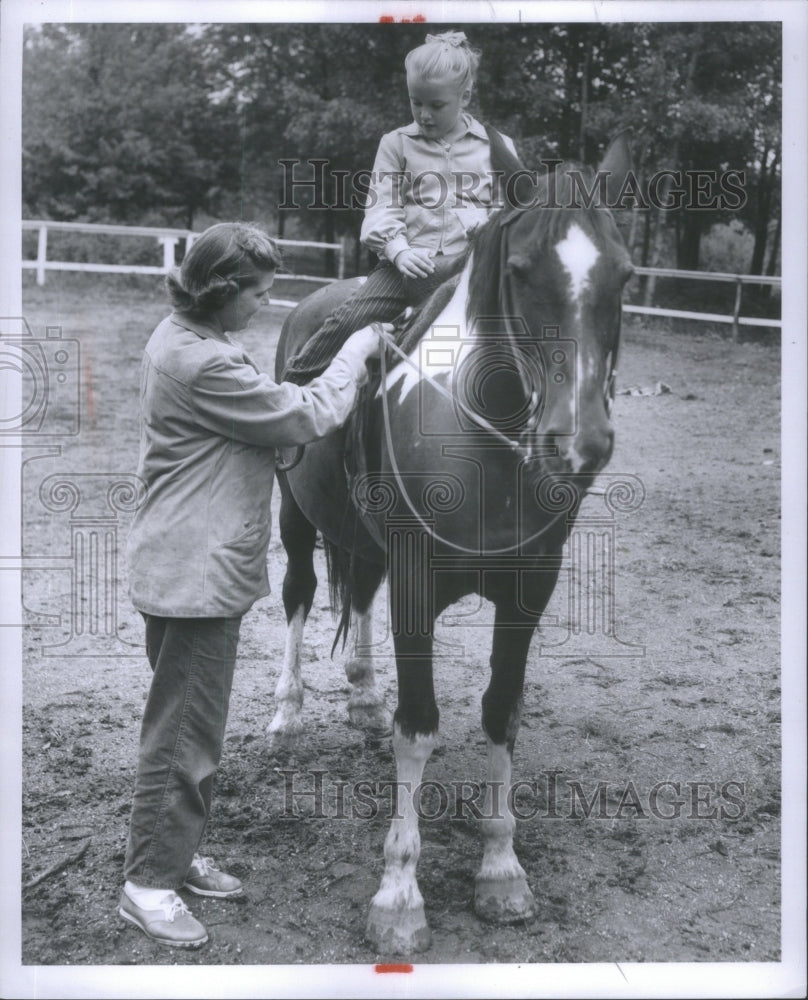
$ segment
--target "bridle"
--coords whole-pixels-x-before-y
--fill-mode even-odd
[[[470,421],[526,460],[532,457],[530,451],[518,441],[510,438],[439,383],[406,355],[379,323],[372,323],[372,327],[380,341],[380,390],[385,440],[391,469],[399,494],[420,527],[442,545],[464,554],[504,555],[529,544],[556,526],[559,520],[568,515],[568,509],[562,509],[543,527],[528,538],[500,549],[487,549],[483,552],[463,546],[437,534],[432,526],[428,525],[412,500],[406,488],[396,458],[392,436],[387,382],[388,373],[386,347],[418,373],[419,377],[452,403]],[[616,366],[620,327],[611,355],[610,371],[604,389],[606,409],[610,415],[614,397],[617,373]],[[505,318],[506,334],[515,359],[519,357],[512,324]],[[505,249],[507,241],[502,239],[500,266],[505,264]],[[499,224],[507,227],[516,215],[512,214]],[[509,293],[504,304],[506,314],[512,303]],[[530,390],[517,364],[525,392]],[[527,429],[531,429],[532,418]]]
[[[387,381],[387,367],[385,347],[389,347],[404,361],[418,372],[420,377],[460,409],[468,419],[499,440],[512,450],[529,458],[523,446],[505,435],[442,386],[431,376],[420,369],[395,343],[379,323],[371,326],[380,338],[380,372],[381,378],[380,391],[385,439],[391,470],[401,497],[420,527],[442,545],[465,555],[504,555],[531,543],[555,526],[569,511],[563,508],[543,527],[527,539],[521,539],[512,545],[496,549],[473,549],[447,539],[436,533],[433,527],[427,524],[408,493],[396,460],[394,444],[392,438]]]

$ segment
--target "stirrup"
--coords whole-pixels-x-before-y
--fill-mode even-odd
[[[305,449],[305,445],[301,445],[296,446],[293,456],[289,461],[284,461],[283,456],[284,453],[282,449],[276,449],[276,471],[282,472],[286,472],[297,466],[302,459]]]

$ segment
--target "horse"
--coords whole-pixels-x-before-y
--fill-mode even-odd
[[[324,539],[332,598],[342,610],[335,646],[355,618],[357,643],[346,669],[352,688],[348,709],[353,722],[383,731],[391,722],[375,683],[370,618],[373,596],[387,575],[397,678],[397,703],[391,725],[397,776],[394,811],[384,846],[384,872],[368,913],[365,936],[378,953],[412,954],[428,948],[432,940],[415,871],[420,851],[417,792],[438,734],[439,713],[433,686],[433,631],[438,615],[466,595],[479,594],[495,608],[489,684],[482,698],[482,725],[489,753],[480,822],[484,853],[474,888],[474,910],[483,920],[513,924],[534,916],[537,905],[513,848],[515,816],[500,800],[511,785],[513,751],[519,728],[528,648],[557,582],[564,548],[581,498],[612,455],[614,436],[611,415],[620,331],[622,289],[634,268],[609,208],[581,198],[580,180],[605,181],[601,191],[614,200],[631,166],[628,139],[623,132],[609,146],[594,177],[591,168],[562,162],[544,176],[526,177],[516,161],[507,181],[514,197],[480,229],[448,302],[406,349],[382,350],[379,383],[363,409],[364,450],[356,457],[355,438],[344,429],[306,447],[298,463],[279,475],[281,497],[280,530],[288,561],[282,592],[288,627],[285,659],[276,693],[278,711],[268,730],[279,741],[301,732],[300,646],[316,583],[312,559],[318,529]],[[296,306],[283,325],[276,360],[277,374],[331,310],[358,286],[353,278],[321,289]]]

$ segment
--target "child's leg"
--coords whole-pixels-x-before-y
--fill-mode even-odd
[[[409,304],[410,297],[404,286],[402,275],[390,264],[381,264],[374,269],[360,288],[332,313],[307,342],[300,353],[287,360],[282,379],[299,384],[305,384],[324,371],[350,334],[373,322],[388,322],[393,319]]]

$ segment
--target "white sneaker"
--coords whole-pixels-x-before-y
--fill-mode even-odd
[[[195,919],[181,898],[174,891],[168,891],[156,908],[147,910],[137,905],[124,889],[119,902],[118,912],[121,917],[141,929],[147,936],[164,945],[185,948],[198,948],[209,940],[205,926]]]
[[[183,887],[200,896],[223,898],[227,898],[241,894],[243,886],[239,879],[215,868],[212,859],[195,854]]]

